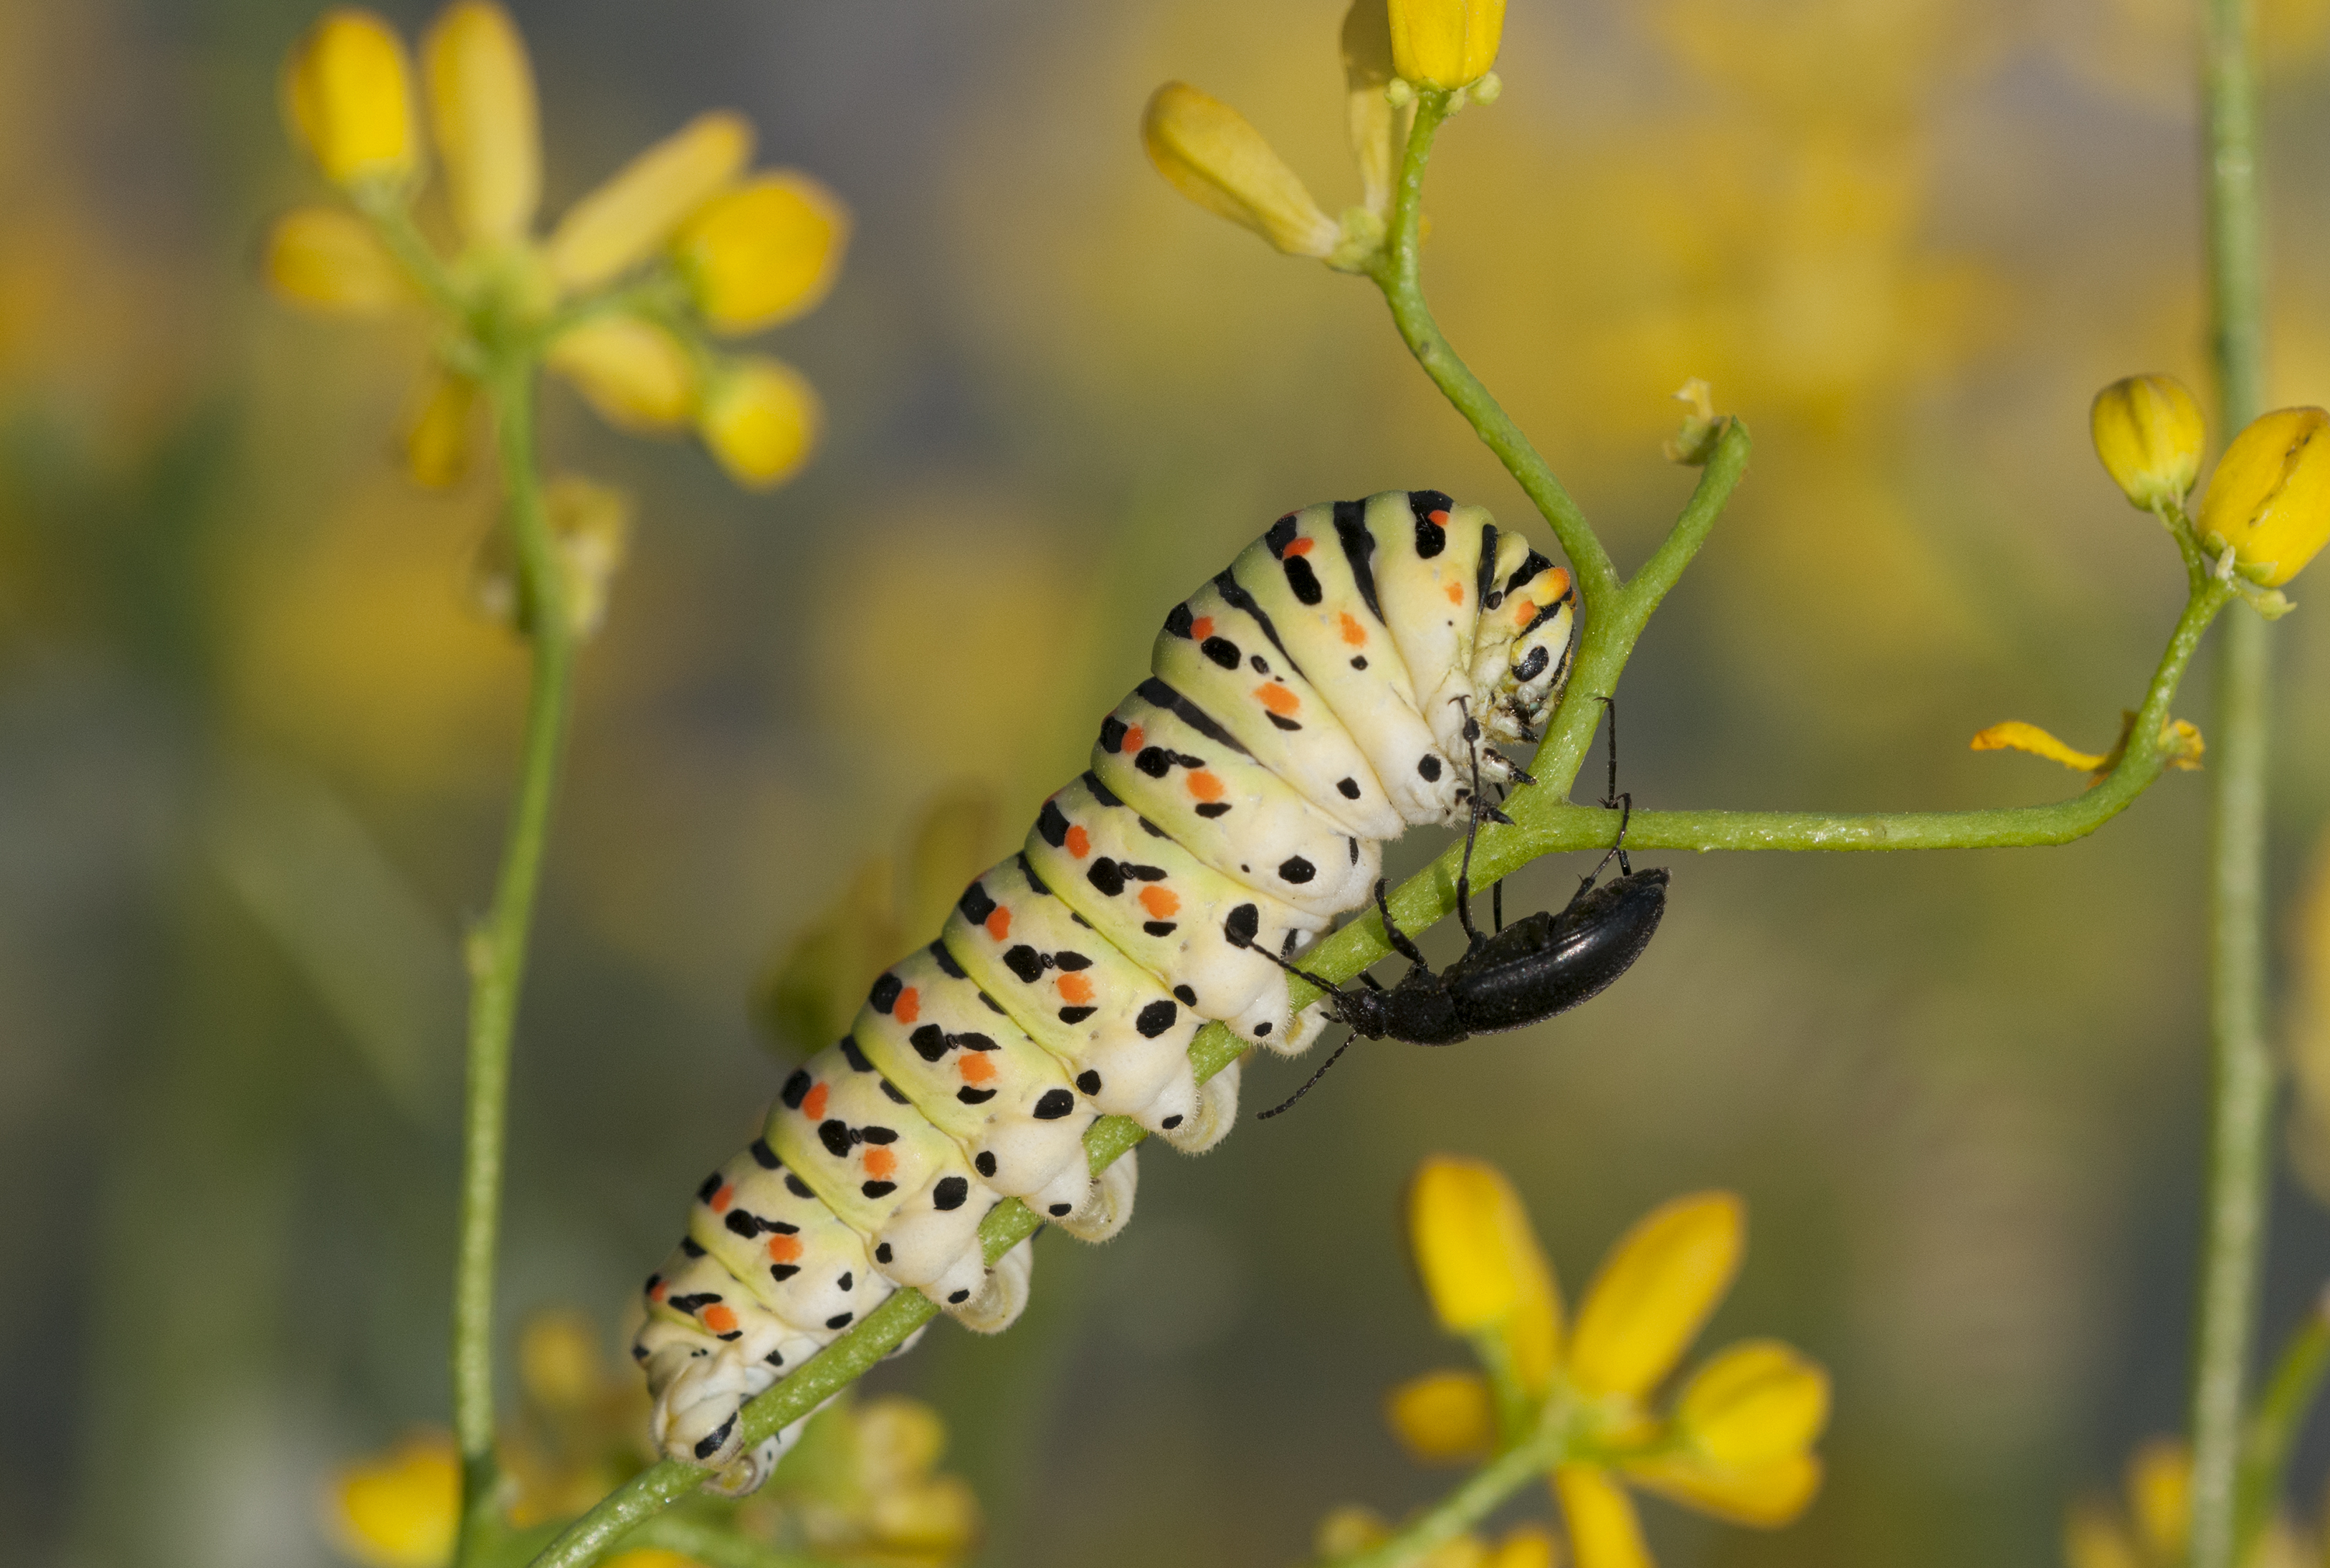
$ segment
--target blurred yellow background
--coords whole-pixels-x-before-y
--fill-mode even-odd
[[[274,71],[313,6],[92,0],[0,9],[0,1535],[23,1562],[202,1567],[326,1561],[315,1497],[333,1465],[444,1416],[462,921],[483,906],[514,761],[522,653],[464,599],[491,490],[414,491],[386,450],[420,341],[289,314],[256,286],[255,236],[312,185],[279,131]],[[857,235],[832,299],[778,340],[829,401],[829,444],[791,489],[742,496],[695,449],[610,433],[563,387],[546,393],[546,460],[630,489],[639,524],[604,633],[590,647],[517,1053],[505,1306],[581,1307],[612,1336],[703,1172],[734,1151],[785,1070],[747,1011],[771,959],[945,788],[985,783],[1016,833],[1140,668],[1161,613],[1289,506],[1402,486],[1436,486],[1521,524],[1522,497],[1410,366],[1368,286],[1280,256],[1183,204],[1143,163],[1134,124],[1153,85],[1180,76],[1239,106],[1334,210],[1350,201],[1333,1],[519,3],[541,78],[552,209],[705,106],[750,113],[768,162],[810,169],[853,208]],[[1720,1184],[1748,1200],[1753,1250],[1714,1334],[1780,1334],[1835,1373],[1831,1486],[1802,1525],[1767,1537],[1651,1509],[1666,1564],[2050,1562],[2064,1502],[2181,1415],[2202,1084],[2196,944],[2202,780],[2174,774],[2094,841],[2055,851],[1679,864],[1667,929],[1625,985],[1547,1026],[1441,1052],[1365,1047],[1303,1106],[1196,1164],[1151,1150],[1137,1224],[1097,1252],[1047,1238],[1028,1321],[993,1343],[944,1326],[876,1381],[938,1402],[990,1517],[990,1563],[1291,1563],[1338,1502],[1400,1512],[1443,1484],[1403,1460],[1377,1413],[1383,1388],[1441,1355],[1401,1260],[1396,1194],[1421,1155],[1451,1149],[1510,1171],[1573,1278],[1632,1216],[1674,1192]],[[1658,454],[1683,378],[1704,375],[1757,435],[1751,479],[1644,642],[1624,689],[1625,787],[1657,807],[1944,807],[2053,798],[2076,781],[2030,758],[1968,754],[1973,731],[2016,717],[2102,750],[2148,670],[2182,595],[2173,552],[2088,453],[2087,399],[2122,373],[2203,374],[2189,38],[2173,0],[1511,0],[1499,103],[1456,122],[1434,161],[1426,279],[1448,332],[1586,503],[1623,565],[1639,562],[1689,486]],[[2330,0],[2268,0],[2276,401],[2329,401]],[[2293,902],[2330,794],[2330,639],[2313,608],[2282,625],[2275,891]],[[2265,1331],[2276,1340],[2330,1271],[2330,1223],[2285,1183]],[[1508,889],[1516,908],[1559,900],[1578,867],[1541,864]],[[1268,1104],[1301,1075],[1256,1063],[1247,1098]],[[2330,1459],[2319,1432],[2298,1467],[2310,1494]],[[2178,709],[2209,728],[2204,669]]]

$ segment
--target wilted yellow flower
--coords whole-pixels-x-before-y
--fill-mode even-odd
[[[1504,0],[1388,0],[1388,16],[1395,66],[1400,78],[1419,86],[1452,90],[1471,84],[1491,70],[1500,48],[1505,7]]]
[[[768,489],[782,481],[798,470],[813,445],[821,423],[821,410],[812,387],[797,373],[775,359],[747,356],[725,366],[705,391],[697,413],[697,428],[704,441],[733,479],[748,489]]]
[[[474,240],[494,242],[519,240],[530,227],[539,197],[540,151],[535,82],[524,43],[506,10],[488,0],[459,0],[441,13],[425,39],[423,59],[432,128],[445,167],[450,204],[462,233]]]
[[[574,475],[561,475],[545,488],[544,503],[569,626],[577,639],[592,636],[602,622],[614,578],[627,554],[632,515],[631,502],[625,493]],[[507,528],[497,527],[488,536],[479,554],[474,584],[478,602],[488,613],[525,632],[527,608],[519,602],[517,573]]]
[[[1335,250],[1341,232],[1265,140],[1236,110],[1185,83],[1171,81],[1156,90],[1142,118],[1142,142],[1151,162],[1170,184],[1196,204],[1255,232],[1282,252],[1325,259]]]
[[[373,229],[355,214],[337,207],[306,206],[294,209],[278,219],[266,242],[263,268],[268,284],[285,299],[320,311],[357,315],[378,314],[413,299],[406,280]]]
[[[570,380],[601,417],[620,428],[637,431],[666,430],[685,425],[695,410],[696,369],[685,347],[663,327],[633,316],[611,314],[590,318],[557,336],[545,352],[545,364]]]
[[[2201,505],[2196,531],[2212,552],[2231,546],[2240,572],[2255,582],[2276,587],[2292,578],[2330,538],[2330,413],[2314,406],[2279,410],[2259,417],[2236,436],[2219,461]]]
[[[1340,39],[1347,91],[1347,134],[1360,176],[1363,205],[1379,216],[1389,214],[1407,123],[1412,112],[1392,105],[1387,90],[1395,74],[1387,7],[1382,0],[1353,0],[1343,24]]]
[[[729,111],[706,113],[642,153],[567,211],[550,234],[545,246],[553,273],[564,288],[573,292],[595,288],[643,262],[658,251],[689,214],[724,188],[748,165],[754,136],[750,122]]]
[[[346,1555],[373,1568],[438,1568],[451,1558],[461,1484],[458,1454],[449,1434],[434,1433],[412,1437],[384,1456],[345,1468],[333,1481],[326,1519],[336,1545]]]
[[[419,167],[404,49],[392,28],[374,12],[337,7],[320,17],[289,56],[283,78],[284,108],[292,128],[327,179],[345,187],[401,182]]]
[[[2182,501],[2197,479],[2206,439],[2205,425],[2193,394],[2172,376],[2148,375],[2123,378],[2098,393],[2091,408],[2091,432],[2098,456],[2133,505],[2145,509]]]
[[[848,232],[848,214],[829,191],[805,175],[790,171],[763,176],[706,203],[683,224],[672,242],[673,253],[700,311],[715,330],[732,334],[752,333],[800,315],[823,299],[838,269]]]
[[[1484,1458],[1493,1446],[1496,1433],[1492,1395],[1485,1379],[1478,1373],[1450,1369],[1427,1373],[1395,1386],[1387,1397],[1387,1420],[1397,1437],[1418,1458],[1428,1462],[1455,1462]]]

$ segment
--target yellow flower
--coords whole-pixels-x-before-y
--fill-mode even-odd
[[[2314,406],[2279,410],[2261,416],[2237,435],[2221,459],[2202,501],[2196,529],[2210,550],[2221,553],[2229,546],[2242,575],[2267,586],[2277,586],[2291,579],[2330,538],[2330,413]]]
[[[1142,141],[1150,159],[1169,183],[1198,205],[1254,231],[1283,252],[1327,259],[1341,239],[1339,225],[1321,210],[1302,183],[1259,133],[1232,108],[1185,83],[1170,81],[1156,90],[1142,116]]]
[[[2187,1558],[2190,1530],[2192,1457],[2189,1448],[2178,1439],[2156,1438],[2142,1445],[2129,1460],[2124,1482],[2124,1508],[2098,1497],[2080,1499],[2066,1514],[2062,1554],[2069,1568],[2182,1568]],[[2309,1568],[2324,1562],[2323,1553],[2287,1516],[2277,1514],[2259,1530],[2240,1558],[2241,1568]]]
[[[759,177],[706,204],[684,223],[673,241],[673,252],[699,310],[715,330],[732,334],[752,333],[800,315],[821,301],[837,272],[848,230],[848,215],[829,192],[805,175],[788,171]]]
[[[345,1468],[333,1482],[326,1520],[336,1545],[345,1554],[372,1568],[435,1568],[451,1559],[460,1487],[458,1453],[449,1434],[415,1435],[382,1458]]]
[[[2193,394],[2172,376],[2149,375],[2123,378],[2098,393],[2091,409],[2091,433],[2098,458],[2134,506],[2145,509],[2181,502],[2197,479],[2206,439],[2205,425]]]
[[[445,347],[412,401],[403,442],[408,468],[423,485],[452,484],[466,469],[478,384],[513,344],[547,342],[541,354],[610,423],[638,432],[697,427],[725,469],[753,488],[766,488],[799,470],[818,432],[817,401],[799,375],[765,357],[727,362],[702,334],[753,332],[810,309],[831,288],[848,234],[848,211],[824,188],[800,173],[770,174],[737,185],[753,149],[751,126],[733,113],[706,113],[636,157],[564,214],[546,240],[535,236],[542,162],[535,81],[522,36],[495,0],[455,0],[429,28],[421,55],[429,122],[438,145],[459,248],[450,258],[435,255],[404,208],[420,156],[402,44],[371,12],[335,10],[312,30],[287,64],[284,91],[292,126],[328,176],[358,195],[362,214],[304,207],[279,221],[267,246],[265,278],[279,295],[315,309],[360,314],[417,299],[437,313]]]
[[[1401,78],[1416,85],[1447,90],[1467,86],[1486,74],[1493,63],[1500,47],[1505,6],[1504,0],[1389,0],[1388,14],[1395,66]]]
[[[405,180],[419,166],[404,49],[391,27],[374,12],[337,7],[320,17],[289,56],[283,77],[283,100],[290,128],[328,180],[344,187],[393,185]]]
[[[1676,1198],[1647,1214],[1610,1250],[1586,1292],[1564,1344],[1557,1285],[1510,1184],[1489,1165],[1442,1156],[1425,1161],[1409,1192],[1410,1239],[1419,1274],[1443,1326],[1473,1337],[1487,1374],[1443,1370],[1398,1385],[1387,1402],[1388,1421],[1408,1448],[1425,1459],[1473,1458],[1544,1430],[1565,1434],[1549,1476],[1579,1568],[1650,1568],[1628,1483],[1734,1523],[1774,1527],[1797,1517],[1817,1492],[1823,1470],[1813,1449],[1828,1420],[1829,1385],[1824,1370],[1778,1341],[1749,1340],[1718,1352],[1662,1402],[1657,1394],[1730,1286],[1743,1255],[1745,1211],[1736,1195],[1715,1191]],[[1522,1376],[1534,1344],[1544,1369],[1534,1383]]]
[[[696,419],[699,433],[733,480],[749,489],[771,489],[796,472],[814,443],[822,418],[816,394],[803,377],[779,361],[750,356],[731,363],[706,391]]]

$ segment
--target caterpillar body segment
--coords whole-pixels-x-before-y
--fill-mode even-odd
[[[978,1242],[979,1221],[1010,1196],[1084,1240],[1104,1240],[1130,1220],[1138,1182],[1131,1153],[1094,1174],[1082,1139],[1097,1116],[1122,1115],[1188,1154],[1211,1147],[1236,1119],[1238,1064],[1198,1085],[1187,1049],[1208,1021],[1279,1051],[1303,1050],[1334,1014],[1321,1003],[1292,1016],[1281,966],[1371,895],[1385,842],[1415,824],[1465,825],[1476,787],[1520,776],[1499,746],[1529,745],[1567,677],[1574,613],[1568,574],[1477,509],[1419,490],[1291,512],[1164,618],[1147,678],[1103,720],[1089,769],[1046,800],[1021,851],[973,880],[934,940],[882,974],[846,1037],[791,1076],[755,1142],[702,1184],[682,1244],[648,1284],[648,1322],[633,1345],[654,1397],[650,1435],[667,1456],[721,1469],[720,1490],[747,1492],[762,1480],[800,1423],[743,1453],[740,1409],[904,1285],[920,1288],[967,1327],[996,1333],[1017,1319],[1029,1287],[1033,1254],[1024,1242],[988,1268]]]

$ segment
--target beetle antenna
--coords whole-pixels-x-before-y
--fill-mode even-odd
[[[1331,996],[1341,994],[1340,987],[1337,983],[1303,969],[1268,950],[1267,946],[1258,942],[1250,942],[1246,945],[1249,949],[1286,971],[1317,986]]]
[[[1267,1119],[1283,1113],[1306,1094],[1328,1071],[1359,1036],[1355,1032],[1346,1037],[1345,1041],[1296,1091],[1278,1105],[1268,1110],[1258,1113],[1256,1120]]]

